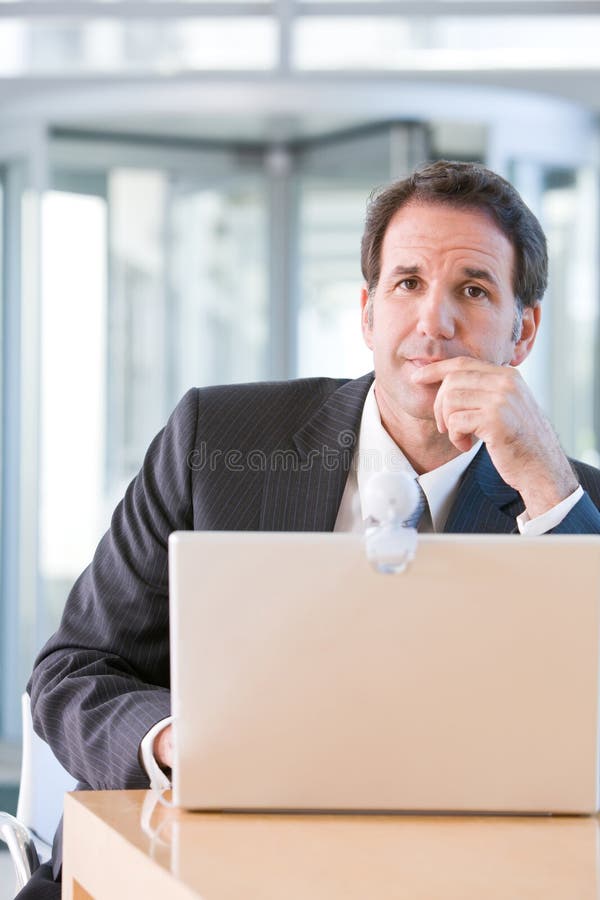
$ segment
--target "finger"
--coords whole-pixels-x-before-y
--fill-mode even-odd
[[[469,390],[500,390],[503,384],[502,377],[502,370],[497,370],[494,366],[493,368],[484,370],[463,370],[451,372],[444,376],[442,383],[445,390],[452,390],[456,389]]]
[[[446,422],[449,439],[453,445],[463,452],[470,450],[475,440],[479,439],[477,432],[480,425],[480,410],[460,410],[450,413]]]
[[[434,413],[438,430],[442,433],[448,431],[449,417],[456,412],[469,410],[481,413],[482,409],[491,407],[497,399],[497,392],[493,390],[486,390],[467,388],[458,388],[450,387],[448,379],[445,379],[438,392],[434,404]]]
[[[522,393],[517,380],[500,367],[494,367],[489,371],[454,372],[447,375],[438,389],[434,402],[434,414],[439,433],[447,432],[447,418],[449,413],[461,409],[500,409],[504,406],[515,401]]]
[[[445,420],[443,410],[443,382],[436,395],[433,406],[433,413],[438,431],[442,434],[446,432]]]
[[[490,363],[470,357],[455,357],[442,360],[417,368],[411,375],[411,379],[416,383],[433,383],[441,381],[448,375],[460,371],[484,371],[491,368],[493,369],[498,368]]]

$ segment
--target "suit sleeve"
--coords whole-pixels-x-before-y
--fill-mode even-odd
[[[588,493],[584,492],[582,497],[560,523],[548,533],[555,534],[600,534],[600,512]]]
[[[75,777],[97,790],[148,787],[148,779],[137,758],[141,739],[152,725],[170,714],[168,588],[167,542],[171,531],[193,528],[191,470],[186,460],[195,443],[198,413],[198,391],[193,389],[184,396],[165,427],[151,443],[141,469],[113,514],[110,528],[100,542],[90,566],[82,574],[71,591],[57,632],[39,653],[28,688],[31,693],[34,729],[47,741],[62,764]]]

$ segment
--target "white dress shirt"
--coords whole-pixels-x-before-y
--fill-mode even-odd
[[[482,441],[477,441],[469,451],[458,456],[434,470],[418,476],[402,452],[382,425],[373,384],[368,392],[362,414],[357,445],[333,531],[363,533],[366,517],[362,504],[366,484],[375,473],[404,471],[417,479],[427,498],[434,532],[442,532],[458,490],[460,479],[480,448]],[[540,535],[557,526],[584,494],[580,485],[575,492],[556,506],[540,516],[530,519],[526,511],[515,519],[521,534]],[[173,720],[169,717],[155,724],[142,740],[140,747],[141,760],[154,788],[162,790],[170,787],[169,779],[155,761],[152,748],[156,736]]]

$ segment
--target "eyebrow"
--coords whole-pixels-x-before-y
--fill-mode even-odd
[[[394,278],[400,275],[416,275],[421,273],[421,267],[417,264],[412,265],[398,265],[393,268],[388,274],[388,279]]]
[[[467,277],[486,281],[495,286],[498,286],[498,282],[494,275],[489,270],[464,267],[463,272]]]

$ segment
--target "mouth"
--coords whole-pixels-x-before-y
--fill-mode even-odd
[[[421,368],[436,362],[442,361],[448,357],[428,357],[426,358],[407,358],[407,361],[413,365],[417,368]]]

